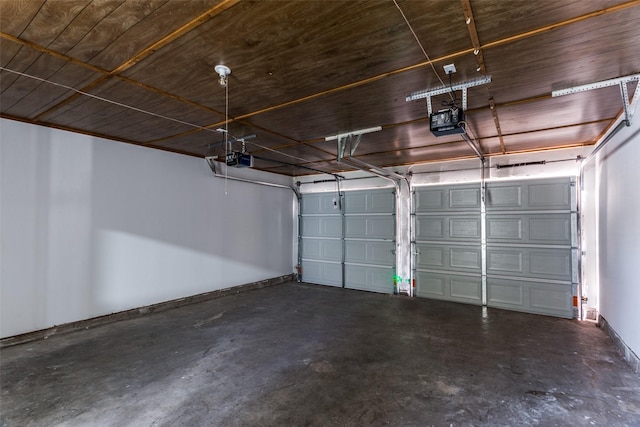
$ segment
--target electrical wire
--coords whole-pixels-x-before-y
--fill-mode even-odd
[[[228,121],[229,115],[228,113],[229,109],[229,83],[225,76],[225,133],[225,137],[224,135],[225,141],[225,181],[225,195],[227,195],[228,169],[227,159],[228,155],[228,125],[229,119]]]
[[[446,86],[444,82],[441,78],[436,70],[432,60],[430,58],[411,25],[408,20],[406,16],[400,7],[396,0],[393,0],[394,3],[414,37],[417,43],[432,69],[438,79],[442,85],[442,86]],[[449,94],[453,101],[453,97],[450,92]]]
[[[410,30],[423,53],[430,65],[436,76],[444,88],[446,85],[440,77],[427,53],[404,13],[398,4],[396,0],[392,0],[401,14]],[[456,107],[458,102],[457,95],[452,89],[452,73],[448,73],[449,79],[449,87],[450,89],[449,94],[451,102],[443,101],[442,104],[451,108]],[[466,122],[460,122],[465,124],[465,133],[468,133],[471,138],[475,141],[476,139],[471,130]],[[480,145],[478,142],[478,146]]]
[[[0,65],[0,70],[27,78],[35,80],[68,90],[76,93],[85,96],[104,102],[162,119],[168,120],[177,123],[200,130],[215,133],[219,133],[216,129],[199,125],[185,121],[149,111],[86,92],[67,85],[55,82],[26,73],[10,69]],[[255,142],[247,141],[247,143],[268,151],[308,163],[313,163],[313,161],[285,153],[262,145]],[[228,129],[229,116],[228,115],[228,103],[225,107],[225,129]],[[225,146],[227,146],[228,139],[225,137]],[[228,82],[226,96],[228,97]]]
[[[455,109],[459,108],[458,103],[459,101],[457,97],[457,93],[454,92],[452,88],[452,74],[454,73],[448,73],[449,79],[450,98],[451,96],[453,100],[449,101],[443,100],[441,104],[450,108],[451,109]]]
[[[105,102],[136,111],[145,114],[164,119],[202,130],[211,132],[215,132],[215,130],[181,120],[155,113],[115,101],[96,95],[76,89],[70,86],[55,82],[35,76],[25,73],[13,70],[0,66],[0,70],[36,80],[69,90],[79,94]]]

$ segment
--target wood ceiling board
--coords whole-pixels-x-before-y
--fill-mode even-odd
[[[220,155],[220,154],[224,155],[224,144],[221,143],[221,134],[213,131],[201,131],[196,133],[181,137],[164,139],[148,142],[148,144],[156,147],[173,149],[199,156]],[[213,148],[208,148],[207,145],[212,144],[217,144],[220,143]]]
[[[391,167],[431,161],[439,161],[464,158],[478,158],[465,141],[455,141],[446,143],[402,151],[400,150],[361,156],[355,156],[359,159],[379,167]]]
[[[213,122],[223,120],[223,116],[159,94],[123,80],[112,78],[101,85],[90,90],[89,94],[117,103],[129,106],[173,119],[182,121],[195,125],[190,129],[196,129],[196,126],[205,126]],[[88,116],[96,110],[90,107],[85,108],[85,104],[98,102],[107,110],[111,104],[97,99],[84,95],[43,116],[43,120],[58,118],[59,121],[61,116],[68,115],[74,120]],[[167,124],[174,123],[174,121],[166,119]],[[68,121],[69,126],[74,122]]]
[[[621,0],[600,0],[596,1],[566,0],[559,1],[555,0],[521,1],[516,2],[499,0],[471,0],[475,24],[481,44],[485,44],[561,22],[583,15],[623,3]]]
[[[64,7],[68,3],[57,1],[48,1],[26,30],[19,37],[60,53],[66,54],[82,43],[90,32],[117,9],[121,6],[124,0],[105,0],[100,2],[80,1],[74,2],[76,6],[68,9]],[[77,59],[87,59],[86,56],[78,55]],[[76,51],[71,56],[80,53]],[[75,5],[69,1],[70,6]],[[94,49],[94,55],[98,50]]]
[[[68,53],[73,56],[78,56],[90,63],[110,70],[118,67],[151,45],[189,22],[221,2],[208,0],[133,0],[129,0],[100,22],[92,32],[77,46]],[[100,36],[101,32],[111,37]],[[93,57],[95,51],[100,52]]]
[[[38,12],[45,2],[44,0],[15,0],[11,1],[0,1],[0,31],[18,36],[29,24],[33,18]]]
[[[148,144],[165,148],[171,148],[199,155],[219,155],[223,156],[225,152],[224,138],[224,134],[216,132],[213,129],[209,130],[203,130],[186,135],[147,141]],[[285,139],[248,126],[241,126],[236,123],[229,127],[230,139],[234,138],[239,138],[255,134],[256,138],[246,139],[246,150],[250,153],[269,153],[264,147],[272,148],[289,144],[291,142]],[[232,146],[234,150],[241,150],[241,141],[232,142]],[[212,147],[206,147],[211,144],[216,144]]]
[[[484,56],[487,67],[493,78],[491,89],[497,104],[550,94],[552,90],[574,86],[576,82],[587,83],[619,77],[640,71],[640,25],[636,25],[640,19],[640,7],[602,16],[498,47],[484,50]]]
[[[84,84],[87,76],[91,75],[95,80],[100,74],[79,65],[70,63],[64,59],[50,55],[45,54],[39,51],[26,46],[23,46],[10,40],[2,39],[2,46],[1,65],[6,68],[14,71],[21,72],[40,78],[75,87],[80,87],[79,80]],[[67,64],[70,66],[62,71],[61,70]]]
[[[337,159],[335,155],[321,151],[312,147],[302,144],[282,148],[278,148],[274,151],[266,150],[261,150],[257,147],[250,152],[256,156],[267,158],[276,161],[291,163],[298,163],[304,165],[320,161],[329,161]]]
[[[622,111],[623,105],[619,87],[614,86],[605,88],[552,98],[546,98],[538,101],[510,106],[498,107],[501,126],[503,134],[517,133],[587,123],[602,120],[613,120]]]
[[[75,1],[46,1],[21,34],[13,34],[26,40],[53,49],[94,65],[110,70],[115,68],[154,42],[197,16],[216,3],[209,1],[191,1],[161,0],[109,1],[95,2]]]
[[[251,8],[232,8],[133,67],[126,75],[217,109],[223,105],[224,99],[212,100],[205,88],[211,83],[206,76],[215,81],[213,69],[217,63],[225,63],[233,70],[230,76],[231,110],[234,117],[318,93],[424,61],[424,57],[393,3],[379,2],[283,2],[274,7],[272,2],[255,3]],[[177,75],[183,72],[188,75],[201,76],[200,80],[186,82]],[[430,3],[423,3],[426,15],[433,7]],[[444,34],[436,33],[443,43],[448,37]],[[253,28],[249,34],[240,28]]]
[[[110,2],[104,2],[103,7],[97,7],[87,0],[70,0],[66,1],[47,1],[43,2],[35,14],[29,15],[29,20],[27,25],[22,28],[19,32],[14,31],[9,33],[24,40],[37,44],[44,47],[48,47],[58,39],[68,37],[67,33],[74,33],[73,29],[81,20],[92,21],[91,15],[100,15],[107,14],[122,1],[116,3]],[[20,21],[28,17],[18,14],[14,11],[10,11],[11,18]]]
[[[431,59],[441,57],[457,51],[471,48],[472,44],[467,31],[463,9],[460,3],[447,0],[431,0],[427,2],[411,1],[403,1],[398,3],[409,22],[420,42]],[[413,39],[413,35],[410,34],[406,36]],[[420,61],[425,60],[424,55]]]
[[[335,161],[329,162],[321,162],[305,165],[310,168],[318,170],[314,171],[305,168],[280,165],[282,166],[276,166],[264,164],[260,165],[260,169],[269,172],[293,176],[294,177],[312,175],[318,176],[318,179],[332,179],[331,174],[333,173],[338,174],[349,171],[354,171],[356,169],[345,164],[339,163]],[[319,171],[323,171],[325,173],[317,172]]]
[[[3,67],[7,67],[14,57],[19,53],[23,46],[10,40],[0,38],[0,63]]]
[[[30,49],[22,48],[7,66],[8,69],[26,73],[53,83],[43,81],[24,76],[17,78],[15,74],[2,70],[2,95],[1,109],[3,113],[29,119],[34,118],[43,111],[72,95],[73,91],[57,85],[62,85],[79,89],[97,77],[96,73],[87,69],[48,55],[44,55]]]
[[[468,128],[471,134],[477,138],[493,136],[497,135],[496,127],[491,110],[488,108],[483,108],[481,109],[477,109],[467,112],[465,120],[468,124]],[[500,122],[502,125],[502,119],[499,115]]]
[[[504,141],[507,151],[534,150],[546,149],[585,144],[593,144],[604,131],[607,127],[609,123],[592,123],[592,124],[549,130],[511,135],[504,136]]]
[[[481,152],[485,155],[497,155],[502,154],[502,148],[498,137],[490,137],[488,138],[481,138],[477,139]]]
[[[323,96],[310,100],[252,116],[248,120],[260,126],[268,128],[297,140],[307,141],[350,131],[377,126],[384,126],[426,119],[428,114],[425,100],[406,102],[406,97],[413,92],[427,88],[425,80],[435,81],[433,71],[426,68],[388,77],[361,86]],[[474,96],[475,101],[487,103],[486,98]],[[440,83],[436,81],[437,87],[441,87]]]
[[[169,136],[192,129],[193,127],[164,119],[92,98],[85,102],[78,98],[68,105],[71,109],[55,117],[48,118],[45,122],[76,129],[83,131],[111,135],[115,138],[135,141],[141,143],[155,139]],[[77,108],[73,108],[78,101],[83,101]]]

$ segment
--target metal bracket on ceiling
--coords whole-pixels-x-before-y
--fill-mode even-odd
[[[338,154],[337,159],[339,161],[345,158],[345,152],[347,152],[347,157],[352,157],[357,147],[361,140],[362,135],[360,134],[356,135],[350,134],[345,136],[338,138],[337,143]]]
[[[351,157],[354,153],[360,141],[363,134],[375,132],[382,130],[382,126],[378,126],[374,127],[353,131],[325,137],[325,141],[337,140],[338,154],[338,160],[343,159],[348,146],[348,157]]]
[[[371,128],[363,129],[326,137],[325,141],[337,140],[337,161],[347,164],[353,167],[391,181],[398,190],[401,181],[407,179],[396,172],[386,170],[353,157],[356,149],[361,140],[362,135],[367,133],[376,132],[382,130],[382,126],[377,126]]]
[[[633,113],[630,108],[627,86],[628,83],[635,81],[640,81],[640,74],[634,74],[626,76],[602,81],[601,81],[559,90],[552,91],[552,97],[567,95],[590,90],[619,85],[622,99],[626,125],[630,126]],[[636,100],[636,96],[634,96],[634,103]],[[637,86],[636,88],[636,94],[638,93]],[[640,82],[638,84],[640,87]]]
[[[427,107],[429,115],[431,115],[433,110],[432,109],[431,97],[437,95],[444,94],[458,90],[462,90],[462,109],[467,110],[467,90],[469,87],[473,87],[489,83],[491,82],[491,76],[487,75],[476,79],[450,86],[445,86],[435,89],[431,89],[415,92],[405,98],[407,102],[427,98]]]

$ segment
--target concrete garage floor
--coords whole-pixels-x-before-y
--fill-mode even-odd
[[[431,300],[413,299],[311,285],[291,283],[225,297],[3,349],[1,354],[1,426],[89,425],[96,426],[262,426],[344,425],[445,426],[588,425],[607,426],[640,425],[640,380],[614,348],[611,340],[593,324]]]

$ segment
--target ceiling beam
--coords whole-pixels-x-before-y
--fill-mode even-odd
[[[503,154],[506,153],[506,150],[504,142],[498,115],[493,96],[492,95],[489,99],[490,108],[492,113],[494,122],[499,139],[501,150]]]
[[[476,71],[486,74],[487,73],[480,43],[470,2],[470,0],[461,0],[461,2],[465,17],[465,21],[474,50],[473,52],[476,57],[477,64],[478,66]]]

